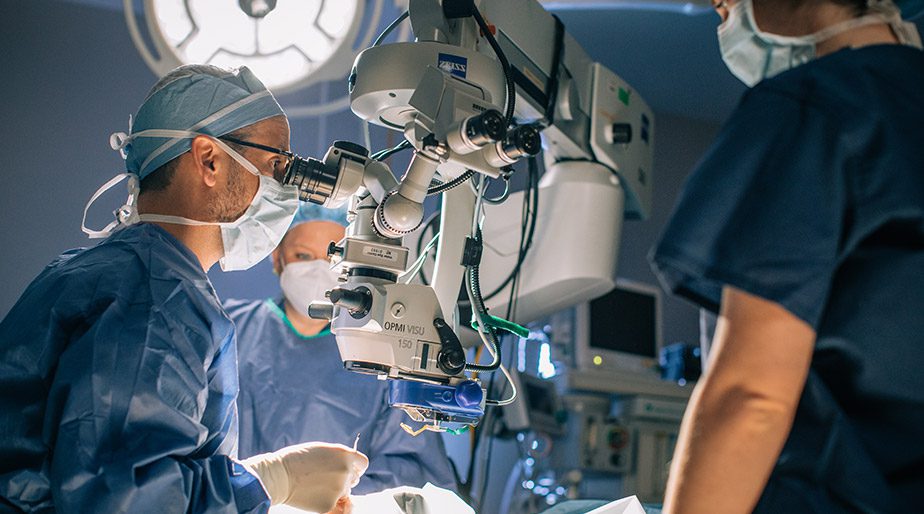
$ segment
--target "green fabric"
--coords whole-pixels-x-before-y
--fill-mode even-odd
[[[293,332],[296,335],[300,338],[305,340],[309,340],[326,336],[331,333],[329,325],[317,334],[313,335],[305,335],[299,332],[297,328],[292,323],[285,312],[284,309],[279,306],[274,299],[268,298],[265,302],[271,311],[281,319]]]

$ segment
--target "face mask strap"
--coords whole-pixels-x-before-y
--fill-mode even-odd
[[[924,49],[918,29],[914,23],[904,20],[902,17],[901,11],[892,0],[868,0],[868,10],[881,15],[885,18],[892,31],[901,44],[919,49]]]
[[[182,139],[191,139],[200,136],[204,136],[211,139],[230,156],[253,175],[260,176],[259,170],[249,161],[221,140],[208,134],[187,130],[161,129],[148,129],[129,135],[118,133],[113,134],[110,139],[110,144],[124,154],[124,148],[134,139],[143,137],[158,138],[167,138],[172,139],[153,152],[139,168],[143,170],[150,162],[164,151]]]
[[[727,8],[728,14],[725,20],[717,26],[717,32],[720,33],[732,29],[734,25],[738,25],[747,19],[746,15],[739,14],[738,11],[741,11],[745,9],[744,3],[750,0],[740,0],[739,2]],[[755,33],[758,30],[755,23],[754,29]]]
[[[116,132],[110,135],[110,145],[112,149],[118,151],[123,160],[127,159],[127,153],[125,149],[129,144],[131,140],[129,135],[124,132]]]
[[[100,187],[91,197],[84,209],[81,227],[82,231],[91,239],[106,238],[120,225],[129,225],[139,221],[136,205],[136,201],[139,193],[139,181],[138,176],[132,173],[122,173],[115,176]],[[126,178],[129,195],[126,203],[114,212],[116,219],[100,230],[89,229],[86,225],[86,220],[89,209],[101,195]]]
[[[139,189],[138,185],[139,181],[138,176],[132,173],[123,173],[112,178],[97,190],[92,196],[85,208],[82,223],[82,230],[91,238],[104,238],[111,234],[120,224],[129,225],[139,221],[168,223],[195,226],[221,226],[221,222],[206,222],[178,216],[157,214],[138,214],[136,204]],[[202,135],[210,138],[214,141],[226,152],[252,174],[259,176],[259,172],[254,165],[237,152],[221,141],[209,135],[183,130],[161,129],[150,129],[129,135],[123,132],[116,132],[110,136],[110,144],[113,149],[119,151],[125,158],[125,149],[135,138],[144,137],[169,138],[175,139],[196,137]],[[119,182],[128,177],[129,197],[125,204],[115,212],[116,219],[101,230],[93,230],[86,227],[86,216],[91,205],[103,194]]]
[[[765,31],[758,26],[754,11],[753,0],[742,0],[730,8],[729,18],[731,18],[731,11],[736,9],[744,12],[739,15],[738,19],[750,26],[753,35],[766,44],[777,46],[797,46],[814,44],[815,40],[815,34],[800,36],[784,36]]]
[[[835,24],[811,35],[815,43],[822,42],[842,33],[857,28],[880,23],[885,24],[889,24],[890,20],[885,14],[879,13],[872,13],[860,17]]]
[[[847,20],[825,28],[815,33],[803,36],[782,36],[764,31],[759,28],[754,17],[752,0],[744,0],[734,5],[730,9],[747,10],[746,15],[738,18],[747,18],[755,34],[768,43],[781,45],[814,44],[825,41],[841,33],[860,27],[881,23],[890,25],[898,37],[903,40],[904,26],[909,24],[901,20],[900,13],[891,0],[871,0],[868,4],[870,12],[858,18]],[[914,37],[910,42],[901,41],[905,44],[915,45]],[[920,39],[916,43],[920,48]]]
[[[187,218],[179,216],[156,214],[142,214],[138,216],[140,221],[153,222],[158,222],[184,225],[191,226],[218,226],[223,223],[217,222],[206,222]]]
[[[216,138],[212,138],[215,143],[216,143],[227,153],[249,172],[258,177],[261,175],[258,169],[248,160],[224,142]]]
[[[142,214],[138,217],[140,221],[157,222],[177,224],[192,226],[230,226],[236,224],[247,216],[247,211],[236,220],[232,222],[207,222],[173,215],[153,214]],[[247,170],[260,178],[260,185],[254,197],[251,201],[251,207],[254,200],[263,194],[264,184],[264,180],[272,180],[267,177],[261,176],[254,166],[242,156],[226,145],[219,140],[212,138],[216,142],[234,158],[243,165],[245,162],[251,169]]]

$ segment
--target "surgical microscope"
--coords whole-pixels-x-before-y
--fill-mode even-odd
[[[404,175],[397,180],[384,161],[385,152],[371,155],[366,148],[352,142],[336,141],[321,159],[296,157],[289,166],[283,182],[297,186],[302,200],[333,208],[349,203],[349,224],[345,238],[328,247],[333,268],[341,272],[339,285],[327,292],[327,300],[309,305],[309,316],[330,321],[345,368],[390,380],[389,404],[405,411],[420,428],[408,432],[459,430],[478,423],[487,405],[505,403],[488,397],[475,374],[503,370],[497,331],[517,325],[491,315],[481,293],[484,207],[484,177],[509,178],[515,163],[543,152],[547,171],[540,185],[545,214],[537,228],[538,238],[571,246],[568,261],[557,266],[533,291],[553,293],[531,299],[533,318],[604,293],[612,286],[622,218],[646,218],[650,209],[654,118],[647,104],[624,80],[592,60],[561,24],[535,0],[410,0],[407,13],[414,35],[415,41],[375,45],[358,54],[349,77],[350,108],[362,120],[404,134],[400,147],[414,151]],[[442,194],[435,268],[430,286],[409,283],[425,254],[413,261],[403,239],[423,225],[425,198]],[[492,362],[468,362],[457,304],[462,283],[472,309],[473,325]],[[511,272],[516,256],[492,255],[490,278]],[[599,242],[574,233],[573,227],[586,227]],[[541,268],[542,253],[531,257]],[[572,270],[574,276],[562,276],[561,269]],[[586,269],[600,270],[588,278]]]

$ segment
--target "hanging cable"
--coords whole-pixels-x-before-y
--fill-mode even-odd
[[[491,364],[486,365],[471,363],[466,364],[465,369],[469,371],[487,372],[496,370],[500,365],[500,352],[499,343],[493,328],[484,321],[488,316],[482,297],[480,286],[479,267],[477,263],[466,266],[466,290],[470,303],[476,328],[482,341],[492,358]],[[480,176],[477,198],[473,211],[471,227],[471,236],[477,244],[481,244],[481,234],[480,223],[482,203],[486,181],[484,176]]]
[[[490,458],[492,454],[494,435],[497,431],[497,424],[502,421],[499,415],[499,411],[496,407],[502,405],[506,405],[508,402],[494,402],[488,401],[487,404],[494,407],[487,411],[483,425],[483,436],[489,438],[481,453],[485,456],[482,460],[478,492],[479,490],[478,504],[476,512],[483,512],[483,503],[486,497],[486,489],[489,483],[490,467]],[[514,385],[508,374],[506,382],[500,385],[500,389],[497,391],[499,395],[503,395],[507,384]],[[496,384],[493,378],[488,383],[487,397],[492,393]],[[511,399],[516,397],[516,391],[514,387]],[[506,370],[506,365],[501,368]]]
[[[423,250],[422,253],[418,249],[418,256],[415,262],[408,269],[405,273],[399,276],[399,280],[403,283],[410,283],[422,268],[424,263],[435,245],[440,237],[440,232],[436,233]],[[421,241],[423,237],[423,233],[421,233]]]
[[[510,184],[508,179],[504,179],[504,191],[498,196],[494,198],[484,198],[485,202],[492,205],[497,205],[502,203],[508,199],[510,195]]]
[[[509,405],[515,401],[518,393],[516,386],[506,366],[500,365],[500,369],[511,388],[511,392],[510,396],[502,400],[485,400],[486,404],[490,405],[501,406]]]
[[[492,358],[491,363],[486,365],[470,363],[465,365],[465,369],[469,371],[489,372],[494,371],[500,367],[501,354],[498,340],[493,328],[485,323],[487,312],[482,299],[479,284],[478,265],[467,267],[467,285],[466,289],[472,309],[476,324],[476,328],[482,341]]]
[[[400,16],[391,22],[375,40],[372,45],[373,48],[380,45],[388,35],[396,29],[400,23],[409,17],[409,11],[405,10]]]
[[[528,162],[529,175],[527,189],[524,195],[524,202],[528,202],[524,207],[523,224],[521,228],[526,227],[525,237],[523,237],[524,232],[521,231],[521,245],[518,254],[517,261],[512,271],[502,283],[494,290],[483,298],[488,301],[500,294],[507,285],[511,283],[520,272],[524,261],[531,247],[535,233],[536,222],[538,218],[538,199],[539,195],[538,178],[538,163],[535,157],[531,157]]]
[[[468,170],[454,179],[444,183],[437,182],[429,187],[427,191],[428,196],[442,193],[457,187],[473,176],[475,172],[472,170]]]
[[[384,149],[372,154],[370,157],[373,160],[382,161],[395,154],[402,151],[413,147],[410,142],[406,140],[402,140],[400,143],[391,148]]]
[[[472,14],[482,33],[488,42],[497,57],[505,76],[507,89],[505,107],[505,116],[506,126],[510,126],[512,122],[515,109],[516,91],[512,68],[507,58],[496,39],[493,33],[480,12],[477,8],[472,8]]]
[[[420,236],[417,241],[416,248],[416,254],[420,255],[422,251],[424,238],[428,231],[440,222],[440,212],[436,212],[425,222],[420,231]],[[424,285],[430,285],[429,281],[424,272],[424,268],[422,265],[418,271],[421,282]]]

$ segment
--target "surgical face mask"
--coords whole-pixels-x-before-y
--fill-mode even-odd
[[[915,27],[911,24],[901,20],[900,13],[891,0],[871,0],[868,6],[869,14],[833,25],[813,34],[795,37],[777,35],[764,32],[759,29],[754,17],[752,0],[741,0],[729,8],[728,17],[717,29],[719,44],[723,60],[731,72],[749,87],[763,80],[816,58],[816,44],[849,30],[871,24],[888,23],[901,44],[920,47],[921,43]]]
[[[139,189],[138,176],[128,173],[119,175],[105,184],[92,196],[85,209],[83,229],[91,238],[107,236],[121,225],[126,226],[142,221],[161,222],[197,226],[219,226],[225,255],[218,260],[222,271],[246,270],[270,254],[283,238],[299,206],[298,193],[296,186],[283,186],[273,179],[260,174],[256,167],[245,158],[220,140],[212,138],[218,145],[248,171],[259,178],[259,187],[246,212],[233,222],[206,222],[177,216],[157,214],[138,214],[136,206]],[[129,198],[125,205],[116,212],[117,219],[101,231],[89,230],[85,225],[87,210],[99,196],[124,178],[128,178]],[[194,137],[202,134],[187,131],[161,130],[152,129],[133,134],[130,138],[143,137]],[[124,139],[117,141],[114,134],[113,147],[123,146],[128,142]]]
[[[337,285],[337,274],[330,269],[330,265],[327,261],[320,259],[295,262],[285,265],[280,276],[280,285],[288,302],[302,314],[307,314],[309,303],[324,300],[326,292]]]

